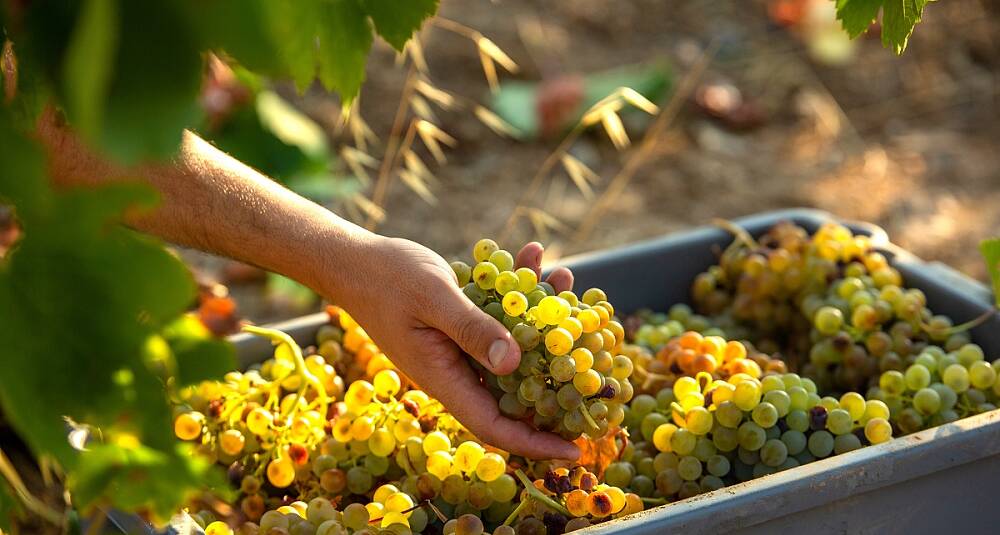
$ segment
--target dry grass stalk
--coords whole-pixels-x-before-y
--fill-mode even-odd
[[[515,138],[522,134],[520,131],[505,121],[492,111],[477,104],[474,108],[474,115],[485,125],[498,135]]]

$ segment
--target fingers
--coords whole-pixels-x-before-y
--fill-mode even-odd
[[[439,329],[462,349],[494,374],[505,375],[514,371],[520,363],[520,348],[507,329],[498,321],[481,310],[456,288],[449,288],[440,301],[431,305],[429,310],[424,314],[425,320],[430,326]]]
[[[546,280],[547,282],[552,285],[556,292],[569,291],[573,289],[574,277],[571,271],[564,267],[559,267],[552,270]]]
[[[535,271],[536,275],[541,276],[541,264],[544,248],[539,242],[530,242],[521,248],[515,259],[515,263],[516,267],[527,267]],[[546,280],[558,292],[573,290],[572,289],[574,278],[571,271],[563,267],[559,267],[554,269],[549,275]]]
[[[543,246],[538,242],[530,242],[522,247],[515,257],[515,268],[526,267],[533,270],[539,278],[541,275],[541,264],[543,252]]]
[[[564,440],[555,434],[534,430],[528,424],[504,417],[499,411],[497,402],[479,382],[479,377],[468,365],[459,361],[459,365],[445,377],[431,379],[432,384],[425,387],[430,395],[435,397],[480,440],[514,454],[531,458],[576,460],[579,456],[579,449],[573,444]]]

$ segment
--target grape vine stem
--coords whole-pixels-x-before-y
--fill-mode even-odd
[[[14,491],[18,498],[26,509],[52,524],[59,526],[64,526],[64,516],[33,495],[28,489],[5,453],[0,448],[0,473]]]

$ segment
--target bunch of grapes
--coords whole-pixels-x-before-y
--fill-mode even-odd
[[[634,395],[631,380],[633,361],[621,353],[624,336],[623,326],[613,319],[614,311],[604,292],[596,288],[587,289],[579,298],[571,291],[556,292],[548,283],[538,281],[535,272],[528,268],[515,269],[512,254],[499,248],[493,240],[482,239],[472,249],[476,264],[472,266],[456,261],[451,264],[465,295],[477,305],[508,328],[522,350],[521,364],[514,373],[498,377],[484,371],[486,383],[497,398],[501,412],[508,417],[531,421],[536,428],[553,431],[571,440],[585,434],[590,437],[600,437],[622,422],[623,406]]]
[[[517,532],[530,531],[541,524],[555,533],[585,528],[595,522],[611,518],[617,518],[643,510],[642,498],[633,493],[627,493],[620,488],[600,482],[598,476],[582,466],[559,467],[545,471],[544,475],[530,482],[530,488],[525,475],[525,494],[532,492],[540,493],[544,498],[537,502],[522,501],[523,506],[514,512],[511,518],[518,519]]]
[[[379,371],[396,368],[358,323],[344,310],[337,306],[332,305],[325,308],[331,322],[320,327],[316,336],[317,345],[316,352],[337,368],[338,372],[349,384],[359,379],[372,379]]]
[[[881,400],[867,400],[858,393],[850,392],[838,398],[820,396],[813,380],[773,369],[762,371],[756,361],[747,357],[744,344],[688,332],[664,345],[702,363],[689,374],[678,374],[671,386],[656,393],[637,395],[626,411],[625,423],[635,441],[623,451],[620,460],[609,465],[604,473],[605,484],[629,490],[642,498],[658,498],[668,501],[686,498],[837,454],[889,440],[892,435],[889,407]]]
[[[927,346],[904,371],[892,370],[882,372],[877,385],[868,391],[868,398],[882,400],[890,410],[892,424],[903,435],[957,420],[964,417],[996,409],[1000,402],[999,359],[990,363],[984,360],[984,353],[978,345],[969,343],[947,353],[938,346]]]

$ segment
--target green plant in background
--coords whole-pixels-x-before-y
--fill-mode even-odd
[[[183,312],[194,300],[195,286],[184,265],[157,242],[120,226],[125,209],[152,207],[157,197],[148,187],[123,185],[91,190],[64,190],[51,188],[42,152],[31,134],[44,105],[56,106],[85,141],[106,156],[124,164],[168,158],[177,150],[183,129],[208,126],[198,101],[206,52],[212,52],[257,75],[292,78],[301,91],[316,79],[350,103],[362,84],[367,56],[376,33],[398,50],[437,6],[436,0],[361,0],[124,2],[115,0],[88,0],[80,2],[0,2],[0,18],[5,44],[3,57],[4,103],[0,111],[0,199],[14,207],[24,236],[0,263],[0,409],[42,464],[53,464],[73,496],[73,506],[87,515],[104,505],[147,512],[160,518],[171,513],[191,490],[219,485],[223,475],[189,455],[172,435],[168,394],[180,386],[220,375],[233,367],[233,348]],[[311,128],[287,129],[297,116],[272,92],[258,89],[247,115],[231,117],[234,123],[214,137],[219,145],[246,158],[240,146],[269,147],[256,164],[312,197],[328,194],[314,185],[329,172],[330,155],[324,138],[306,135]],[[0,454],[0,531],[27,510],[56,529],[68,529],[72,515],[68,503],[56,508],[30,496],[8,459]],[[90,440],[76,450],[66,438],[71,426],[94,426]]]

